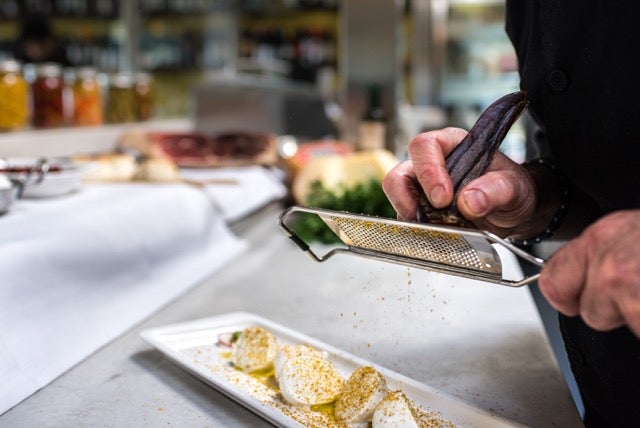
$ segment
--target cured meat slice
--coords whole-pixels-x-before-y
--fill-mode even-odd
[[[122,142],[124,146],[132,146],[144,155],[168,158],[181,167],[202,167],[235,166],[262,164],[267,165],[275,163],[277,159],[277,149],[274,137],[266,134],[239,132],[235,133],[226,133],[211,137],[196,133],[185,132],[181,133],[151,132],[145,135],[142,151],[139,138],[136,144],[128,144],[126,139]]]

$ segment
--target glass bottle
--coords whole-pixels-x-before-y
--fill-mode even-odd
[[[29,115],[28,100],[28,85],[23,76],[21,64],[17,60],[10,59],[0,62],[0,130],[12,130],[26,127]]]
[[[106,114],[106,121],[109,123],[116,123],[133,122],[137,120],[136,96],[135,92],[133,76],[126,74],[115,74],[111,79],[109,87]]]
[[[83,67],[78,69],[76,77],[72,86],[73,102],[73,124],[77,126],[95,126],[103,123],[103,107],[102,94],[96,76],[96,70],[90,67]]]
[[[155,88],[153,78],[148,73],[137,73],[135,79],[135,93],[137,113],[137,119],[141,121],[149,120],[154,115],[155,99]]]
[[[64,93],[64,80],[62,74],[62,69],[59,64],[51,63],[47,63],[37,67],[36,78],[32,86],[33,106],[33,123],[34,127],[39,128],[58,127],[65,124]]]

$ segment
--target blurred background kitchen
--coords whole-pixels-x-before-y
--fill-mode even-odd
[[[421,130],[447,125],[470,126],[481,109],[497,97],[517,87],[516,60],[503,28],[504,2],[499,0],[140,0],[0,0],[0,68],[3,111],[13,111],[1,120],[0,126],[5,132],[33,128],[69,127],[179,118],[190,118],[215,130],[217,105],[202,105],[220,98],[215,87],[231,87],[241,93],[262,88],[276,99],[301,97],[300,91],[310,90],[323,104],[328,125],[318,126],[318,112],[308,105],[308,113],[263,125],[278,134],[293,134],[303,140],[330,137],[358,145],[360,125],[368,110],[378,107],[384,121],[384,146],[400,155],[410,137]],[[39,99],[38,75],[60,80],[64,101],[51,109],[41,105],[52,99]],[[521,133],[513,132],[502,148],[517,158],[523,157]],[[49,57],[27,56],[27,43],[51,43]],[[13,89],[13,74],[23,75],[31,94],[25,108],[24,93]],[[40,118],[42,108],[55,117],[58,108],[60,118]],[[44,69],[36,63],[54,62]],[[26,108],[28,113],[12,112]]]

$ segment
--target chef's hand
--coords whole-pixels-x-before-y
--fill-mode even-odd
[[[580,315],[586,324],[597,330],[607,331],[626,324],[640,338],[640,253],[637,246],[640,241],[640,210],[617,212],[604,217],[587,228],[581,235],[564,246],[551,257],[542,271],[538,287],[553,307],[568,316]]]
[[[512,161],[501,153],[497,153],[487,171],[484,175],[467,184],[458,196],[457,207],[462,215],[473,222],[479,228],[488,230],[501,236],[522,237],[536,236],[530,227],[537,201],[536,187],[532,178],[525,169]],[[432,205],[437,209],[450,205],[454,196],[452,184],[445,167],[445,158],[467,134],[465,130],[457,128],[447,128],[421,134],[414,138],[408,146],[409,161],[401,163],[386,175],[382,183],[384,191],[397,213],[399,220],[415,220],[419,197],[424,192]]]

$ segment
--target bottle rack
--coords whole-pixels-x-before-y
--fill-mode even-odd
[[[54,18],[61,17],[70,17],[100,19],[115,19],[119,17],[119,0],[26,0],[22,1],[18,0],[0,0],[0,19],[19,19],[20,16],[35,15],[35,14],[44,15]]]
[[[122,43],[114,35],[113,29],[118,25],[120,15],[119,0],[0,0],[0,57],[12,57],[15,44],[20,35],[21,17],[38,16],[46,16],[50,20],[54,33],[58,35],[62,49],[66,54],[68,65],[73,66],[91,65],[105,71],[118,71]]]
[[[230,11],[234,6],[234,0],[139,0],[139,11],[141,15],[146,17],[153,16],[178,16],[183,15],[192,16],[222,11]]]

